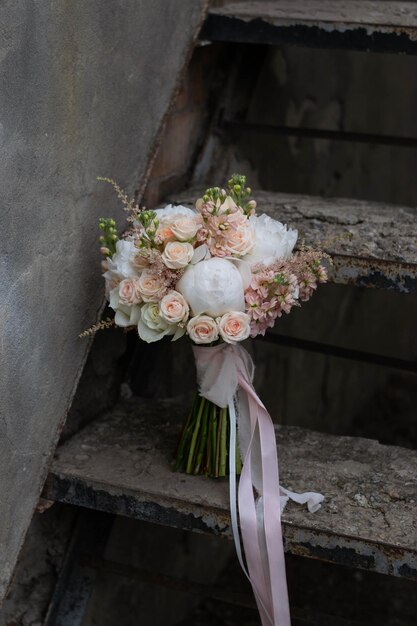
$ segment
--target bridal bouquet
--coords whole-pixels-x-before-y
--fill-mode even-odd
[[[280,532],[280,510],[288,497],[308,503],[311,510],[318,508],[321,497],[317,494],[293,494],[279,487],[274,426],[252,386],[253,362],[240,343],[248,338],[263,335],[279,318],[310,298],[318,284],[326,281],[326,272],[322,263],[325,253],[303,247],[294,253],[298,232],[266,215],[258,215],[244,176],[235,175],[228,182],[227,189],[209,188],[193,207],[170,205],[153,211],[140,209],[113,183],[129,214],[130,228],[123,238],[117,238],[115,221],[111,219],[100,219],[102,234],[100,239],[107,298],[115,313],[114,322],[117,326],[136,329],[142,341],[153,342],[169,336],[175,341],[186,335],[191,340],[196,361],[199,390],[183,429],[176,455],[176,467],[188,473],[219,477],[229,474],[233,532],[239,557],[243,568],[237,519],[236,496],[236,475],[241,473],[238,498],[241,530],[249,577],[254,590],[263,624],[289,624],[288,603],[285,596],[282,543],[271,544],[272,531]],[[264,539],[260,538],[259,524],[264,530]],[[277,576],[282,582],[276,587]]]

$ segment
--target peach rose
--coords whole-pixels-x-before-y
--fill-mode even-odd
[[[186,267],[190,262],[193,256],[194,252],[193,246],[189,243],[181,242],[168,242],[162,254],[162,260],[167,267],[171,269],[178,269]]]
[[[245,313],[238,311],[234,311],[224,314],[218,321],[219,331],[221,336],[224,341],[230,344],[233,344],[248,338],[250,333],[250,317]]]
[[[119,298],[121,303],[129,306],[141,303],[142,301],[139,284],[139,279],[134,277],[132,278],[127,278],[121,281],[119,285]]]
[[[144,269],[138,280],[138,288],[144,302],[158,302],[163,296],[166,289],[165,283],[162,277],[149,269]]]
[[[157,229],[156,234],[156,240],[162,243],[166,243],[170,241],[175,241],[176,237],[172,229],[171,224],[167,223],[160,223]]]
[[[187,325],[187,333],[192,341],[197,344],[208,344],[218,340],[218,327],[216,322],[212,317],[205,315],[199,315],[190,319]]]
[[[202,225],[201,217],[196,215],[195,217],[181,217],[175,220],[171,225],[171,231],[177,240],[181,241],[188,241],[194,238]]]
[[[231,229],[225,233],[224,239],[222,243],[224,248],[229,255],[234,256],[243,256],[249,253],[252,249],[254,245],[254,235],[252,230],[246,220],[246,224],[239,227],[235,230]]]
[[[169,324],[177,324],[181,322],[185,322],[188,318],[189,314],[189,307],[185,299],[182,294],[176,291],[171,291],[162,298],[160,305],[160,314]]]

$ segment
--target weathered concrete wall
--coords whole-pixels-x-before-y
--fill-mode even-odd
[[[5,0],[0,6],[0,135],[2,146],[0,157],[1,224],[0,305],[2,365],[0,392],[0,598],[4,594],[45,475],[47,461],[56,441],[58,427],[62,424],[87,353],[88,342],[77,339],[78,334],[95,320],[102,299],[96,224],[100,214],[116,213],[110,191],[94,182],[97,175],[112,176],[133,191],[142,187],[159,130],[204,11],[205,0],[123,0],[35,2],[28,0]]]

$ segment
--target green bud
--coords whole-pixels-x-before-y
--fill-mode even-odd
[[[233,190],[237,193],[239,193],[241,190],[241,186],[239,184],[235,184],[237,185],[234,185]]]
[[[99,242],[102,244],[106,243],[105,242],[105,237],[101,236],[99,238]]]
[[[118,238],[117,235],[113,234],[114,235],[111,235],[110,239],[115,242],[119,239]]]

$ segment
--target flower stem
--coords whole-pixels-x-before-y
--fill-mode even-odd
[[[209,408],[209,403],[205,402],[204,408],[202,416],[201,435],[195,464],[193,470],[193,474],[198,474],[201,466],[204,454],[206,451],[207,440],[208,420]]]
[[[177,448],[175,470],[177,470],[181,467],[184,457],[184,451],[186,444],[190,439],[194,424],[195,418],[195,414],[197,409],[199,396],[197,393],[194,398],[193,404],[183,429],[181,435]]]
[[[190,448],[188,456],[186,471],[188,473],[192,473],[193,465],[193,461],[196,443],[199,432],[202,413],[205,405],[206,399],[202,397],[199,406],[197,414],[195,426],[191,441]]]
[[[228,472],[227,460],[228,456],[228,448],[230,444],[230,425],[228,408],[220,408],[212,402],[196,394],[192,408],[186,420],[177,448],[175,463],[175,469],[180,469],[189,474],[200,474],[216,478],[226,476]],[[240,475],[242,466],[238,443],[236,441],[236,473]]]
[[[220,453],[220,459],[219,476],[226,476],[226,468],[227,446],[227,408],[222,408],[220,412],[221,414],[221,430]]]

